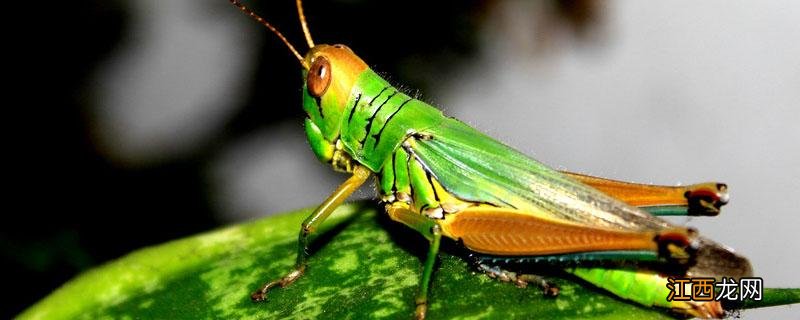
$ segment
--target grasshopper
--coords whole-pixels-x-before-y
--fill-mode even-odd
[[[253,301],[264,301],[272,288],[289,286],[305,273],[309,256],[309,239],[330,214],[370,177],[375,177],[378,195],[390,218],[420,232],[430,243],[416,299],[415,315],[419,320],[427,315],[428,292],[442,237],[456,241],[470,252],[480,270],[494,277],[524,286],[531,282],[541,286],[547,295],[557,295],[559,289],[539,276],[512,272],[505,269],[504,263],[551,264],[623,298],[645,305],[668,308],[683,314],[707,318],[724,316],[725,310],[718,301],[666,301],[668,277],[745,277],[753,274],[749,261],[729,248],[703,237],[694,229],[673,225],[657,216],[664,215],[716,215],[728,200],[727,185],[713,182],[680,187],[637,184],[554,170],[453,118],[445,116],[440,110],[397,89],[375,72],[346,45],[314,44],[304,16],[301,0],[296,0],[299,19],[310,50],[302,56],[277,29],[236,0],[229,0],[233,5],[271,30],[297,58],[303,68],[304,83],[302,96],[307,138],[315,157],[335,170],[351,175],[301,224],[295,267],[283,277],[267,283],[251,295]]]

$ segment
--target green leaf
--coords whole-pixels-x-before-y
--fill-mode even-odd
[[[21,314],[20,319],[131,319],[136,318],[177,319],[224,318],[231,319],[310,318],[411,318],[421,267],[427,244],[422,237],[377,213],[381,210],[366,202],[342,206],[325,224],[322,236],[315,240],[315,249],[306,275],[287,288],[273,290],[265,303],[252,303],[249,298],[250,292],[267,280],[277,278],[289,271],[294,261],[299,226],[309,209],[221,229],[137,251],[78,276]],[[430,319],[455,318],[467,319],[474,318],[670,318],[664,310],[641,307],[613,297],[599,290],[561,279],[554,279],[561,289],[559,298],[545,298],[537,288],[521,289],[474,272],[472,267],[461,258],[444,253],[433,281],[429,314]],[[777,291],[781,304],[799,302],[800,289]],[[768,301],[772,291],[766,291],[764,300]]]

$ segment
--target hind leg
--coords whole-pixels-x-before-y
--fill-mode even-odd
[[[584,183],[633,206],[641,207],[654,215],[661,216],[669,215],[680,216],[715,216],[719,214],[721,207],[728,203],[729,197],[727,184],[715,182],[698,183],[686,186],[668,186],[634,183],[602,178],[570,172],[562,171],[562,173],[580,182]]]

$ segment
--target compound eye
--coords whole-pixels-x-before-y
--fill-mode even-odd
[[[329,61],[323,56],[318,56],[313,62],[309,70],[307,77],[307,87],[310,94],[315,97],[320,97],[325,93],[331,82],[331,67]]]

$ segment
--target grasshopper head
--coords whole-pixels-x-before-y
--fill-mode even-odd
[[[352,164],[341,143],[337,143],[345,110],[353,88],[362,72],[367,69],[367,65],[345,45],[316,45],[306,54],[302,64],[309,67],[304,69],[303,108],[308,117],[305,122],[305,127],[309,143],[318,159],[331,164],[337,171],[348,171],[352,170]]]
[[[273,26],[237,0],[229,0],[232,4],[274,33],[298,59],[303,68],[304,83],[303,90],[303,107],[308,117],[305,122],[305,127],[309,142],[316,156],[322,161],[331,163],[335,170],[348,171],[352,169],[350,157],[337,142],[339,136],[344,110],[351,91],[358,78],[367,67],[365,63],[347,47],[343,45],[314,45],[303,12],[301,0],[297,1],[298,14],[307,43],[310,49],[304,58],[287,39]]]
[[[304,63],[310,67],[304,71],[303,107],[311,122],[319,128],[326,140],[333,142],[338,137],[342,117],[352,89],[358,78],[368,66],[345,45],[316,45],[305,55]]]

